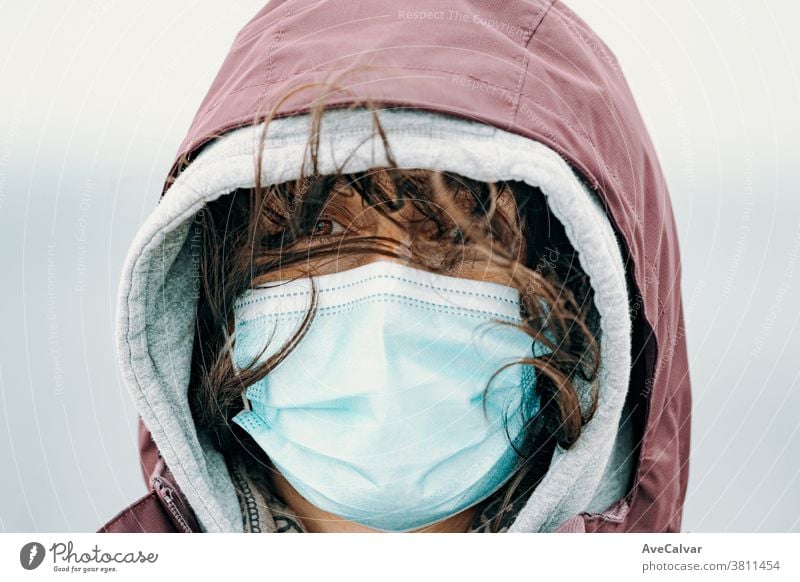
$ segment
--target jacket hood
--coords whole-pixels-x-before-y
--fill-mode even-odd
[[[667,189],[649,137],[614,56],[586,25],[560,2],[519,0],[500,3],[447,2],[348,2],[272,1],[239,32],[176,157],[159,204],[139,230],[127,256],[119,292],[117,338],[119,365],[142,419],[204,531],[242,531],[241,514],[225,461],[194,423],[186,401],[198,281],[199,240],[193,229],[194,216],[208,201],[254,183],[254,158],[264,114],[277,105],[277,119],[269,125],[262,174],[264,184],[288,181],[298,176],[309,128],[307,113],[316,95],[306,90],[276,105],[276,98],[298,83],[330,80],[331,73],[362,66],[347,76],[347,87],[325,100],[333,108],[366,98],[389,107],[379,113],[398,166],[453,171],[481,181],[520,180],[539,187],[568,235],[593,286],[602,329],[599,409],[570,451],[556,450],[549,471],[515,519],[510,531],[678,531],[687,479],[690,394],[679,285],[680,267],[676,234]],[[351,153],[345,170],[355,172],[387,163],[370,137],[373,123],[363,111],[340,109],[325,114],[321,131],[320,171],[329,172]],[[626,460],[636,468],[632,486],[610,496],[608,487]],[[621,446],[619,435],[635,430],[640,446]]]

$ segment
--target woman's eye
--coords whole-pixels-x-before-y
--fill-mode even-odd
[[[335,234],[339,234],[345,230],[338,222],[328,219],[319,219],[311,230],[310,235],[312,237],[321,237],[330,236]]]

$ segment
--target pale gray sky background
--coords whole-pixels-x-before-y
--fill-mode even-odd
[[[123,258],[136,229],[157,202],[160,187],[178,145],[237,32],[262,5],[262,1],[86,1],[44,2],[13,0],[0,3],[0,252],[2,324],[0,353],[0,531],[92,531],[144,492],[136,445],[136,413],[117,371],[112,340],[116,290]],[[800,353],[798,260],[800,256],[800,37],[796,33],[800,7],[794,1],[738,0],[572,0],[567,3],[589,22],[617,54],[645,118],[667,174],[679,227],[684,263],[683,285],[694,396],[691,474],[684,516],[684,531],[800,531]]]

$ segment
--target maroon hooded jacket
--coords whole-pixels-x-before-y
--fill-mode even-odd
[[[628,495],[603,514],[579,514],[562,525],[559,531],[615,532],[636,531],[679,532],[688,476],[691,398],[680,287],[680,261],[676,231],[667,188],[657,157],[626,81],[612,52],[579,17],[558,0],[448,1],[364,1],[272,0],[248,22],[236,37],[179,150],[164,190],[208,142],[226,131],[262,120],[287,88],[303,82],[328,81],[339,71],[362,66],[347,78],[346,89],[327,98],[330,106],[345,106],[362,97],[391,106],[429,110],[475,120],[542,142],[560,154],[597,191],[620,241],[631,291],[632,365],[629,393],[637,434],[641,436],[633,486]],[[100,531],[199,531],[198,525],[145,427],[140,422],[140,446],[143,472],[150,492],[105,525]],[[279,104],[277,117],[308,111],[315,94],[306,90]]]

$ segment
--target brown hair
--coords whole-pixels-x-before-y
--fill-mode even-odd
[[[479,257],[507,273],[512,285],[520,291],[521,329],[551,353],[519,362],[535,366],[541,406],[527,421],[517,472],[501,491],[497,525],[517,500],[528,494],[546,472],[555,445],[570,449],[597,405],[594,390],[589,413],[582,413],[576,382],[595,383],[599,361],[599,343],[592,289],[560,222],[552,217],[542,191],[523,182],[486,183],[448,172],[398,168],[374,104],[366,99],[353,102],[349,108],[363,108],[372,115],[374,131],[384,146],[388,165],[362,172],[344,173],[341,166],[331,175],[318,172],[319,130],[326,103],[319,99],[310,110],[310,133],[302,168],[310,166],[296,181],[262,186],[261,170],[267,129],[281,103],[310,84],[289,91],[267,114],[256,161],[256,186],[240,189],[207,204],[194,221],[202,239],[200,266],[201,291],[198,303],[189,402],[199,430],[207,430],[223,454],[243,452],[268,464],[266,457],[249,435],[230,420],[243,408],[242,393],[276,367],[301,339],[314,315],[313,303],[298,334],[264,361],[235,371],[231,358],[234,300],[277,268],[368,253],[399,258],[393,240],[377,236],[342,236],[310,246],[296,244],[307,239],[333,193],[355,195],[410,234],[410,264],[433,271],[456,275],[465,257]],[[497,210],[503,202],[513,202],[513,218]],[[400,219],[412,209],[416,220]]]

